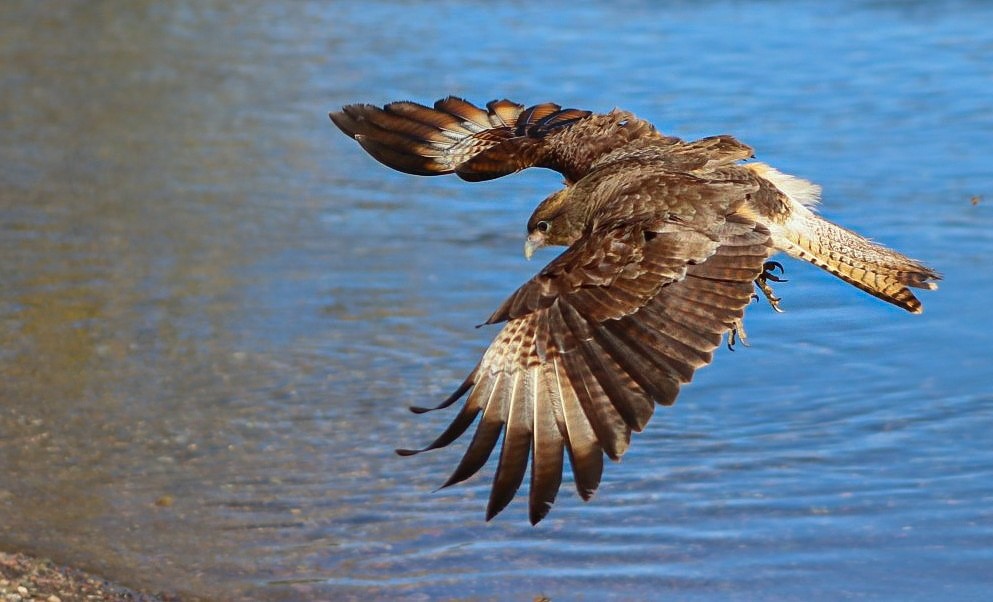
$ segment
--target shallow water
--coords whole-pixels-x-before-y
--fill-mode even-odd
[[[993,9],[981,2],[715,3],[626,3],[604,6],[446,3],[131,3],[4,2],[0,31],[0,547],[34,552],[99,572],[128,585],[207,599],[572,599],[984,599],[993,588],[993,396],[989,374],[993,239],[990,141],[993,137]],[[540,171],[479,185],[394,174],[372,161],[327,122],[326,112],[348,102],[430,101],[450,93],[479,102],[501,97],[603,110],[620,105],[685,138],[731,132],[757,148],[760,159],[824,185],[824,214],[933,265],[946,275],[940,291],[924,295],[925,315],[907,316],[807,266],[788,261],[782,316],[757,303],[747,317],[751,348],[720,352],[670,408],[660,410],[620,464],[609,466],[597,498],[585,505],[565,486],[549,518],[532,529],[521,499],[488,525],[483,519],[489,472],[461,487],[434,493],[459,456],[456,449],[401,460],[392,448],[427,443],[450,415],[411,416],[404,408],[437,400],[458,384],[495,331],[472,328],[552,253],[526,264],[520,256],[524,220],[559,178]]]

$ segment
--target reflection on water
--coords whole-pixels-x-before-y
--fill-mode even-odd
[[[268,3],[245,11],[226,3],[7,2],[0,23],[0,401],[0,548],[21,549],[83,566],[134,586],[220,599],[509,597],[644,599],[673,591],[681,599],[891,597],[976,597],[991,586],[992,415],[984,325],[989,324],[991,229],[988,155],[991,41],[984,25],[993,14],[981,2],[935,12],[930,4],[849,4],[845,10],[769,5],[562,7],[551,21],[529,6]],[[782,317],[757,305],[747,318],[753,347],[719,356],[608,472],[595,502],[584,505],[566,490],[547,521],[532,530],[518,501],[492,524],[482,523],[486,481],[432,494],[458,455],[453,450],[402,461],[391,449],[428,441],[448,417],[412,417],[402,408],[441,397],[461,379],[493,332],[471,328],[538,266],[519,259],[523,220],[557,180],[542,172],[480,185],[389,174],[330,127],[325,112],[349,101],[432,100],[450,93],[605,109],[622,104],[680,136],[733,132],[758,148],[762,159],[823,183],[827,215],[932,263],[947,275],[939,293],[926,295],[924,317],[906,316],[790,261]]]

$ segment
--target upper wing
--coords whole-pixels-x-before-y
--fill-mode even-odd
[[[550,168],[563,174],[569,182],[574,182],[585,176],[596,159],[639,138],[661,138],[652,125],[624,111],[615,110],[606,114],[597,114],[584,110],[561,108],[558,104],[547,103],[526,107],[508,100],[490,101],[484,110],[456,97],[449,97],[435,102],[433,108],[407,101],[390,103],[381,108],[367,104],[347,105],[340,111],[330,113],[331,120],[375,158],[389,167],[416,175],[435,175],[453,173],[468,181],[482,181],[507,175],[532,166]]]
[[[690,380],[695,369],[708,363],[723,334],[741,317],[753,291],[753,284],[770,252],[769,231],[742,216],[732,215],[701,230],[679,222],[668,222],[648,228],[642,223],[615,224],[577,242],[508,300],[490,321],[509,320],[463,385],[437,408],[448,407],[469,392],[462,409],[444,433],[423,450],[399,450],[404,455],[446,446],[463,434],[481,413],[482,417],[462,460],[444,486],[459,482],[475,474],[487,460],[503,431],[503,441],[487,512],[487,520],[504,509],[519,488],[531,457],[530,520],[535,524],[547,514],[561,484],[564,451],[568,453],[578,493],[587,500],[599,486],[603,453],[616,460],[626,451],[632,430],[641,431],[653,413],[654,403],[673,404],[680,384]]]

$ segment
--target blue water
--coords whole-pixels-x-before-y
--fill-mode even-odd
[[[945,2],[504,4],[438,2],[216,3],[5,2],[0,13],[0,549],[28,551],[92,570],[130,586],[200,599],[566,600],[984,600],[993,595],[993,385],[990,344],[993,240],[993,7],[984,2]],[[567,481],[548,519],[532,529],[521,499],[490,523],[482,521],[492,467],[465,485],[434,493],[459,458],[459,448],[399,459],[392,448],[425,444],[446,425],[452,413],[413,416],[404,408],[445,397],[472,366],[496,330],[472,328],[555,253],[525,263],[520,253],[526,217],[560,179],[550,172],[527,173],[484,184],[397,175],[371,160],[327,121],[326,112],[349,102],[432,101],[452,93],[480,103],[502,97],[605,111],[619,105],[684,138],[729,132],[756,148],[759,159],[824,186],[823,214],[934,266],[946,277],[917,317],[888,306],[807,265],[785,260],[788,283],[777,286],[786,314],[755,303],[746,318],[751,347],[719,352],[671,408],[661,408],[620,464],[608,464],[602,487],[590,504],[579,501]]]

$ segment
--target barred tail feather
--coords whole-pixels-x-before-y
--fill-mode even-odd
[[[923,308],[921,303],[909,289],[913,288],[935,290],[942,275],[918,261],[885,247],[842,227],[827,221],[798,203],[793,203],[793,212],[786,225],[772,228],[777,246],[796,257],[807,261],[878,298],[916,314],[921,313]]]

